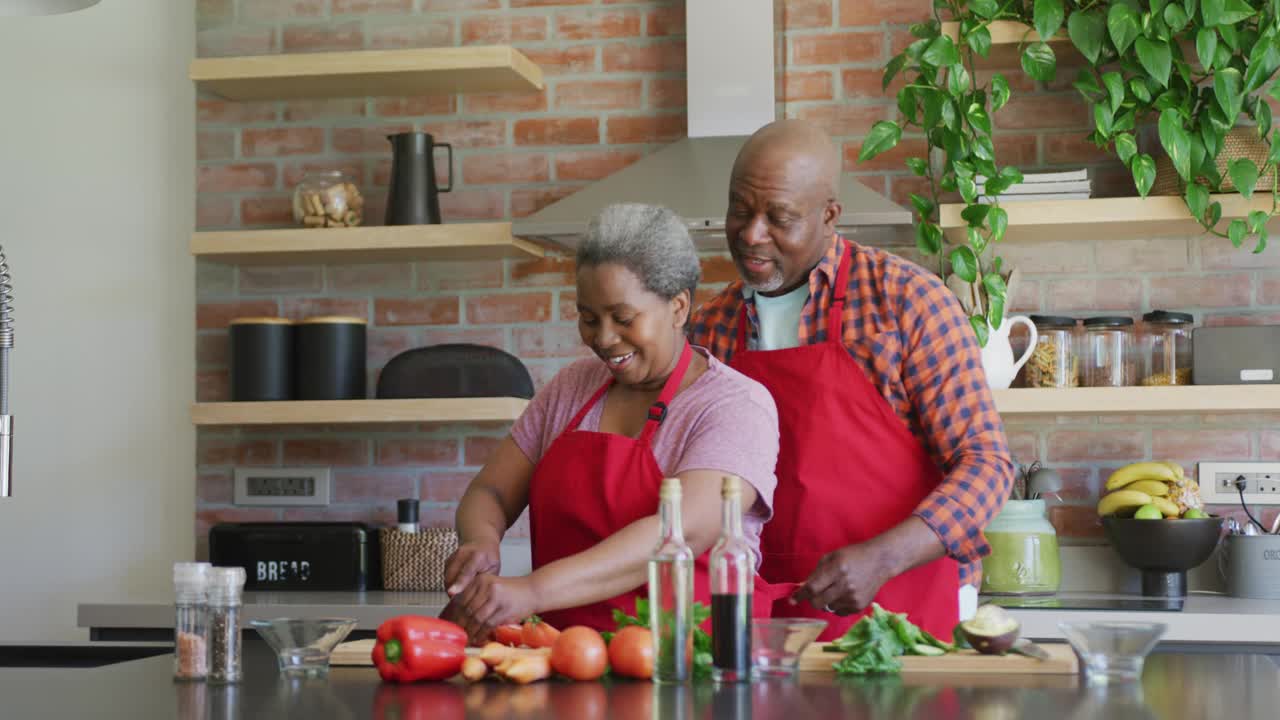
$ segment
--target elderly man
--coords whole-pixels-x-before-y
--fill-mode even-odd
[[[896,256],[843,239],[834,229],[842,210],[837,195],[839,154],[824,133],[807,124],[787,119],[758,130],[741,149],[731,175],[726,223],[727,245],[741,277],[694,314],[690,340],[770,389],[778,408],[781,437],[773,520],[763,529],[761,574],[771,583],[803,583],[793,595],[773,606],[775,616],[811,616],[829,620],[824,639],[841,635],[874,601],[945,637],[976,607],[981,557],[990,552],[981,531],[1000,509],[1013,480],[1013,467],[1001,423],[983,373],[978,343],[957,300],[936,275]]]

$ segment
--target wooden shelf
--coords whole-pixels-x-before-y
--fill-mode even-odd
[[[398,423],[451,423],[510,422],[516,420],[529,402],[525,399],[508,397],[492,398],[362,400],[194,403],[191,407],[191,417],[194,424],[200,426],[344,424]]]
[[[1079,240],[1106,240],[1200,234],[1204,231],[1192,218],[1181,196],[1154,196],[1146,198],[1095,198],[1080,200],[1002,201],[1000,205],[1009,215],[1005,242]],[[1221,201],[1224,219],[1243,218],[1252,210],[1270,211],[1272,200],[1270,194],[1256,194],[1250,201],[1237,194],[1212,195],[1212,201]],[[962,204],[943,204],[940,209],[940,223],[948,239],[954,242],[963,241],[966,224],[961,218]]]
[[[1009,389],[993,391],[998,411],[1005,417],[1034,414],[1063,415],[1245,413],[1280,411],[1280,385],[1258,385],[1041,389]]]
[[[221,58],[201,58],[190,62],[189,75],[199,90],[237,101],[378,96],[413,96],[470,92],[535,91],[544,87],[541,69],[523,54],[507,45],[465,47],[288,54]]]
[[[357,227],[353,228],[258,230],[193,233],[190,243],[190,252],[199,258],[223,263],[253,264],[369,263],[432,260],[486,260],[539,257],[546,253],[541,246],[511,235],[511,223],[462,223],[437,225]]]
[[[987,58],[976,58],[978,67],[988,69],[1021,69],[1021,54],[1026,45],[1039,41],[1039,35],[1035,30],[1021,23],[1012,21],[994,21],[987,26],[992,38],[991,49]],[[1053,48],[1059,68],[1066,66],[1073,67],[1081,64],[1085,61],[1071,42],[1064,28],[1049,41]],[[951,37],[954,42],[959,42],[959,22],[943,22],[942,32]]]

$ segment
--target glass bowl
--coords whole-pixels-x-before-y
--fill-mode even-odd
[[[1166,631],[1168,625],[1161,623],[1112,622],[1059,622],[1058,625],[1084,666],[1086,678],[1090,683],[1103,684],[1115,682],[1134,682],[1141,678],[1145,659]]]
[[[801,653],[826,629],[827,621],[807,618],[764,618],[753,620],[752,629],[752,676],[761,678],[778,677],[787,678],[794,677],[798,671]]]
[[[331,653],[335,646],[344,640],[358,622],[353,618],[323,618],[309,619],[279,618],[270,620],[255,620],[250,623],[276,653],[279,669],[283,675],[313,677],[328,674]]]

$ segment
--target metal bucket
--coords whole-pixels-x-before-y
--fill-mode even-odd
[[[1270,599],[1280,599],[1280,535],[1263,534],[1254,536],[1227,535],[1220,559],[1220,566],[1223,571],[1228,595],[1241,598]]]

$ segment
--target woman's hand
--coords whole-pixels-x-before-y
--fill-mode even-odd
[[[445,572],[445,586],[448,594],[452,597],[464,591],[476,576],[483,574],[499,575],[501,565],[499,543],[483,542],[463,543],[447,562]]]
[[[494,628],[500,625],[520,622],[539,611],[537,595],[533,581],[528,577],[502,577],[492,574],[481,574],[474,577],[464,590],[450,602],[453,612],[454,620],[464,628],[473,644],[482,644],[488,640]]]

